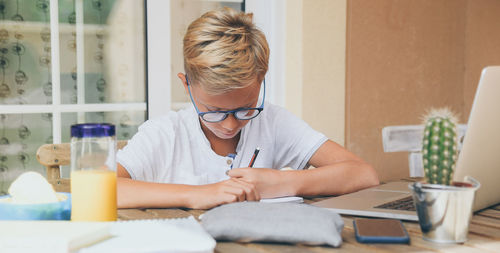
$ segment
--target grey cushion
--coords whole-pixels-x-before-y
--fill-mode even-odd
[[[275,242],[298,243],[313,245],[319,245],[326,244],[335,247],[340,246],[342,242],[341,233],[344,225],[343,221],[339,215],[333,211],[305,204],[288,203],[238,202],[217,207],[204,213],[202,217],[202,225],[213,238],[220,240],[225,240],[243,242],[257,241],[268,242]]]

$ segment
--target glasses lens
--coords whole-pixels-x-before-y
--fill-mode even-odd
[[[235,114],[236,118],[240,119],[245,120],[251,119],[255,117],[259,114],[260,111],[256,109],[247,109],[249,110],[245,110],[237,111]]]
[[[203,120],[207,121],[208,122],[217,122],[222,121],[225,117],[226,114],[224,113],[215,112],[211,113],[210,112],[202,115]]]

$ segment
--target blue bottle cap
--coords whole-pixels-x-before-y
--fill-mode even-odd
[[[107,137],[114,136],[115,134],[115,127],[113,124],[103,123],[85,123],[83,124],[76,124],[71,126],[71,137],[75,137],[79,138],[86,137]]]

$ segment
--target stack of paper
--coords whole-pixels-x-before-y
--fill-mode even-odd
[[[146,253],[157,252],[173,252],[180,253],[184,252],[197,253],[214,252],[216,242],[201,226],[192,216],[187,218],[175,219],[122,221],[116,222],[80,222],[58,221],[0,221],[0,253],[65,253],[69,252],[88,253],[103,253],[118,252],[123,253],[132,252],[137,253],[142,252]]]

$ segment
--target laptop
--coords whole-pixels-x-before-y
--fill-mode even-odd
[[[464,176],[471,176],[480,182],[481,186],[476,193],[473,209],[475,211],[500,203],[500,87],[500,66],[491,66],[483,69],[474,100],[462,149],[459,155],[453,179],[457,181],[463,181]],[[341,214],[409,220],[418,221],[409,186],[410,182],[392,182],[345,195],[326,199],[312,204],[313,205],[334,210]]]

